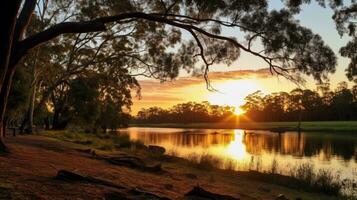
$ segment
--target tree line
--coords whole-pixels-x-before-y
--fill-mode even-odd
[[[234,107],[228,106],[211,105],[209,102],[206,101],[201,103],[191,102],[184,103],[178,104],[166,109],[158,107],[152,107],[145,109],[140,110],[137,114],[131,121],[133,123],[188,123],[211,122],[228,121],[234,119]]]
[[[350,88],[348,88],[347,82],[340,82],[335,90],[330,90],[329,84],[319,84],[316,90],[302,89],[295,89],[289,92],[281,92],[264,95],[259,91],[249,95],[245,98],[246,102],[242,107],[246,111],[245,115],[247,119],[258,121],[321,121],[344,120],[357,120],[357,84]]]
[[[158,107],[152,107],[140,110],[131,123],[189,123],[212,122],[236,122],[239,117],[239,121],[269,122],[276,121],[308,121],[357,120],[357,84],[349,89],[346,82],[341,82],[333,92],[328,83],[318,85],[317,90],[303,89],[295,89],[289,92],[281,92],[264,95],[260,90],[249,95],[245,99],[246,103],[240,107],[246,112],[238,116],[234,112],[236,108],[231,106],[226,106],[212,105],[208,102],[197,103],[193,102],[178,104],[166,109]]]

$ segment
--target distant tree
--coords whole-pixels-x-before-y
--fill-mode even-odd
[[[257,91],[253,93],[248,95],[249,96],[245,97],[245,104],[241,107],[246,111],[246,115],[256,120],[256,121],[260,121],[264,118],[262,110],[264,109],[264,104],[263,95],[261,91]]]
[[[22,114],[26,111],[28,100],[30,93],[28,89],[30,87],[31,83],[30,75],[31,73],[28,69],[24,68],[22,68],[16,72],[13,79],[13,86],[10,92],[9,97],[9,109],[7,109],[6,117],[6,121],[10,124],[14,126],[15,126],[19,123],[18,119],[22,118]],[[6,129],[6,126],[2,127]]]
[[[137,115],[133,120],[138,123],[187,123],[210,122],[217,122],[226,121],[230,119],[233,119],[232,116],[235,116],[233,112],[233,107],[227,106],[212,105],[207,102],[198,103],[194,102],[188,102],[186,103],[178,104],[166,109],[161,108],[157,107],[152,107],[145,109],[140,110]]]
[[[257,92],[247,96],[246,100],[246,104],[241,107],[246,110],[246,114],[248,118],[254,121],[308,121],[331,120],[357,120],[357,115],[356,86],[349,89],[346,82],[340,82],[335,92],[330,91],[328,85],[319,85],[318,88],[321,92],[309,90],[295,89],[288,93],[275,93],[264,96],[258,95]]]
[[[347,84],[346,82],[340,82],[338,86],[336,91],[335,94],[331,100],[331,106],[334,111],[337,115],[339,120],[350,120],[356,117],[356,106],[357,106],[354,101],[353,93],[348,89]]]

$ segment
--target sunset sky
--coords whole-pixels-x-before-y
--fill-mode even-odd
[[[281,77],[271,75],[265,63],[260,59],[246,53],[242,52],[240,58],[230,66],[220,65],[215,65],[211,67],[209,76],[213,87],[220,92],[212,92],[207,90],[205,80],[201,77],[192,77],[183,72],[180,75],[176,80],[169,82],[161,83],[157,80],[151,79],[142,79],[139,81],[142,88],[141,93],[142,99],[134,97],[134,104],[132,107],[132,114],[136,114],[140,109],[157,106],[166,108],[178,103],[193,101],[199,102],[208,101],[213,104],[239,106],[244,103],[244,97],[260,89],[264,93],[268,93],[282,91],[289,91],[297,87],[295,84]],[[339,48],[345,44],[351,38],[345,37],[341,38],[336,31],[334,22],[331,17],[333,13],[332,9],[318,7],[315,2],[310,5],[305,6],[303,10],[297,17],[301,24],[311,29],[320,35],[323,39],[334,51],[338,57],[338,62],[335,73],[330,75],[330,82],[333,89],[339,81],[348,81],[345,75],[345,70],[349,62],[349,60],[340,56],[338,52]],[[316,89],[315,81],[310,78],[306,78],[307,82],[304,87],[311,89]],[[239,32],[235,29],[223,30],[223,34],[227,36],[233,35],[240,36]],[[273,2],[270,9],[278,9],[282,6],[279,0]],[[353,84],[349,82],[350,87]]]

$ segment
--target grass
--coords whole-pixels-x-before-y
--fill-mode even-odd
[[[172,128],[198,128],[221,129],[237,129],[260,130],[285,131],[296,131],[298,122],[239,122],[235,123],[227,122],[218,122],[216,123],[171,123],[149,124],[130,124],[131,127],[149,127]],[[301,122],[301,130],[304,131],[332,131],[330,132],[337,131],[357,131],[357,121],[316,121],[312,122]]]
[[[128,135],[118,135],[114,133],[87,133],[83,132],[71,131],[63,130],[65,131],[44,131],[39,133],[39,135],[50,137],[65,141],[72,142],[77,144],[81,144],[100,150],[106,151],[110,151],[114,150],[118,148],[139,148],[145,146],[139,141],[131,141]]]
[[[290,169],[290,172],[291,176],[297,179],[302,181],[305,185],[309,185],[310,187],[329,195],[338,195],[342,193],[342,189],[343,185],[342,181],[340,179],[339,175],[333,174],[330,170],[322,169],[321,169],[316,172],[313,165],[309,163],[304,163]]]

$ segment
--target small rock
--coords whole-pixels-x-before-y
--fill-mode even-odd
[[[224,195],[216,193],[211,192],[204,189],[198,186],[195,186],[192,190],[185,194],[185,197],[188,197],[188,199],[193,200],[199,200],[197,199],[204,200],[239,200],[239,198],[236,198],[228,195]]]
[[[283,194],[279,194],[275,199],[276,200],[290,200],[283,195]]]
[[[0,199],[12,199],[12,193],[10,189],[2,187],[0,187]]]
[[[156,154],[164,154],[166,151],[167,150],[163,147],[154,145],[149,145],[148,148],[149,151]]]
[[[197,175],[191,173],[187,173],[184,175],[188,178],[193,179],[197,179],[198,178]]]
[[[269,188],[268,188],[261,186],[257,188],[260,190],[268,193],[271,191]]]
[[[174,186],[171,184],[164,184],[164,188],[168,190],[172,190]]]
[[[127,198],[125,194],[120,193],[116,192],[111,192],[113,193],[106,193],[104,197],[105,200],[129,200],[129,198]]]

